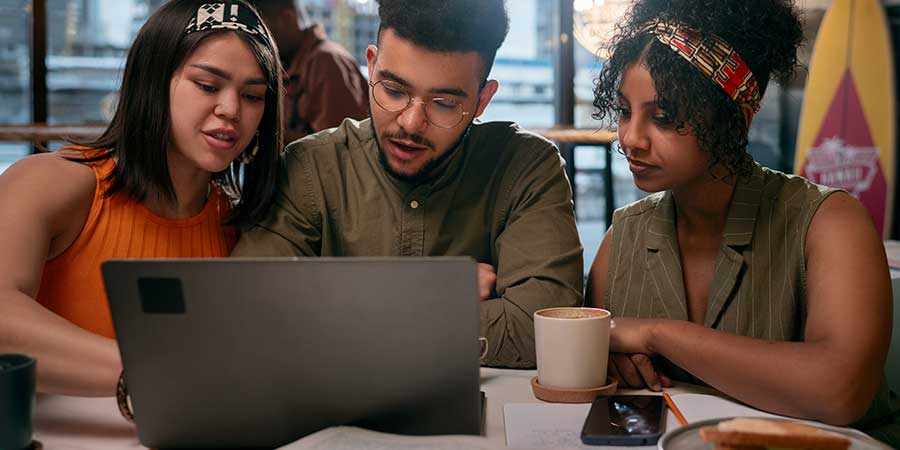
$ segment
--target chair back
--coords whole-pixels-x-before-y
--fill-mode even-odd
[[[893,325],[891,342],[885,368],[885,373],[889,386],[893,392],[900,394],[900,276],[892,277],[893,299]]]

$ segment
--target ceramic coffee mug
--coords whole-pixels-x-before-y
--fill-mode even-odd
[[[0,449],[20,450],[30,448],[32,443],[32,425],[31,421],[33,408],[36,382],[36,361],[29,356],[20,354],[0,354]]]
[[[611,315],[609,311],[597,308],[565,307],[544,309],[534,312],[535,337],[538,379],[538,383],[543,386],[566,389],[589,389],[607,385],[607,369]]]

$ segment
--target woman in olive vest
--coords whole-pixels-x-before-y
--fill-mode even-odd
[[[882,374],[891,334],[891,287],[883,245],[865,208],[849,194],[759,166],[747,152],[748,130],[770,79],[788,77],[793,71],[802,31],[796,7],[788,0],[638,0],[617,29],[611,53],[595,85],[596,119],[617,119],[619,141],[638,188],[655,194],[617,210],[591,270],[587,294],[588,303],[610,309],[616,319],[610,342],[611,373],[627,385],[658,390],[675,379],[706,383],[751,406],[775,413],[841,425],[853,424],[896,446],[900,434],[891,437],[892,404]]]

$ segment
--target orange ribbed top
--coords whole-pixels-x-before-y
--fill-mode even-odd
[[[231,208],[226,195],[218,188],[214,187],[203,210],[195,216],[186,219],[174,220],[159,217],[133,198],[121,192],[109,197],[103,196],[110,183],[104,180],[116,166],[112,157],[91,164],[97,183],[90,211],[83,228],[74,242],[60,255],[45,263],[37,301],[49,309],[79,326],[97,334],[114,338],[114,331],[100,268],[102,261],[119,258],[227,257],[235,244],[236,234],[233,227],[221,225]],[[87,155],[98,154],[80,149]]]

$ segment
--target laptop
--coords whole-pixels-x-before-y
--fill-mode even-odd
[[[141,444],[153,448],[218,448],[277,447],[331,425],[353,425],[400,434],[480,434],[482,417],[479,371],[477,268],[473,259],[456,257],[421,258],[265,258],[110,260],[101,265]]]

